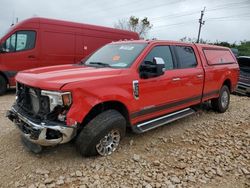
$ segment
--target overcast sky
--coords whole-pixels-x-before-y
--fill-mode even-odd
[[[18,17],[20,21],[35,16],[65,20],[113,27],[115,22],[120,19],[127,18],[133,15],[142,18],[146,16],[153,25],[152,30],[148,33],[148,38],[154,38],[172,40],[178,40],[186,36],[192,38],[197,38],[198,28],[198,20],[200,16],[200,11],[206,6],[204,18],[206,24],[202,27],[201,38],[212,42],[217,40],[231,42],[246,40],[250,40],[250,0],[162,0],[155,1],[151,0],[66,0],[44,0],[40,1],[34,0],[1,0],[0,13],[0,37],[8,30],[14,18]]]

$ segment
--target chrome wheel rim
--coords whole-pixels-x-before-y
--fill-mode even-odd
[[[226,108],[228,104],[229,100],[229,96],[227,92],[225,90],[222,94],[221,99],[221,104],[223,108]]]
[[[111,130],[108,134],[103,137],[96,146],[96,149],[98,153],[102,156],[106,156],[111,154],[117,149],[120,142],[121,136],[120,137],[120,132],[117,130]]]

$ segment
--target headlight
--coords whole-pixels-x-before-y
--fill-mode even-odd
[[[68,93],[64,93],[62,96],[63,104],[65,106],[70,106],[72,102],[71,93],[67,92]]]
[[[49,97],[50,105],[50,111],[53,111],[54,108],[59,105],[62,106],[70,106],[72,102],[72,100],[71,93],[69,92],[62,92],[50,91],[42,90],[41,93],[42,96],[46,96]]]

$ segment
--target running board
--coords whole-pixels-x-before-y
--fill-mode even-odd
[[[195,111],[194,110],[190,108],[188,108],[168,114],[151,120],[141,123],[138,124],[132,127],[134,132],[138,133],[142,133],[150,130],[161,126],[174,121],[185,117],[191,115],[195,113]]]

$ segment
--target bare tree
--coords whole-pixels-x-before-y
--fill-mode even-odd
[[[137,32],[141,38],[144,38],[147,34],[149,31],[153,26],[150,22],[147,17],[140,19],[134,16],[132,16],[128,19],[122,19],[118,20],[118,22],[114,24],[114,27],[117,28],[132,31]]]

